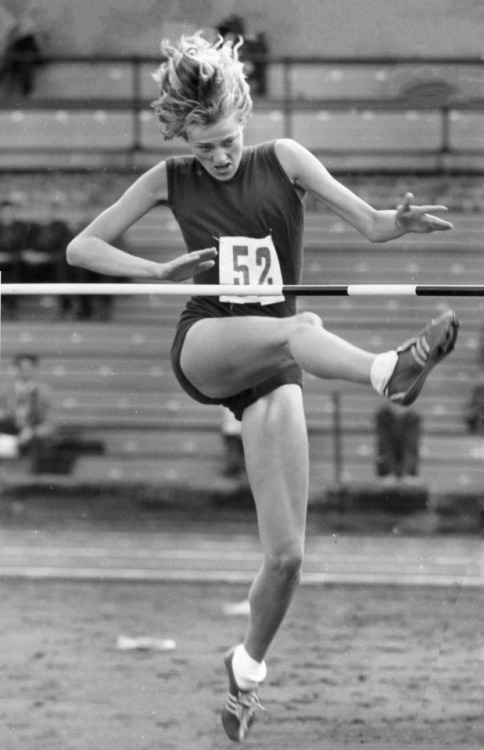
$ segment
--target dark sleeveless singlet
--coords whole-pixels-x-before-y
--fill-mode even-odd
[[[217,180],[209,175],[194,156],[176,157],[167,159],[168,199],[167,203],[179,225],[188,250],[193,251],[218,245],[218,237],[240,237],[260,239],[270,236],[276,251],[283,284],[296,284],[300,282],[302,262],[304,207],[294,187],[284,171],[275,153],[275,142],[270,142],[245,149],[236,175],[227,182]],[[302,386],[302,373],[299,367],[292,365],[278,372],[258,385],[228,398],[218,399],[209,398],[196,389],[185,376],[180,365],[181,350],[187,332],[193,324],[202,318],[255,315],[260,316],[287,317],[297,313],[295,297],[271,304],[251,303],[238,305],[222,301],[217,297],[196,296],[190,299],[180,317],[171,351],[171,359],[174,372],[182,388],[194,399],[204,404],[222,404],[232,410],[239,420],[245,408],[284,383],[296,383]],[[196,277],[194,283],[219,284],[218,255],[215,267]]]

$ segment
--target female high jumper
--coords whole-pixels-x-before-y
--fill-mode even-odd
[[[206,40],[201,33],[162,45],[162,63],[155,75],[160,93],[154,108],[165,138],[182,137],[192,154],[163,160],[138,178],[114,204],[105,210],[70,243],[67,253],[69,263],[110,275],[163,281],[183,279],[196,273],[199,284],[299,284],[303,257],[304,203],[308,193],[375,243],[387,242],[409,232],[424,233],[450,230],[453,225],[432,213],[447,210],[442,206],[412,206],[413,194],[407,193],[396,210],[376,210],[333,178],[315,156],[293,139],[282,138],[251,147],[244,146],[244,127],[253,105],[236,44]],[[298,584],[303,559],[308,491],[308,443],[302,396],[302,371],[324,379],[340,379],[372,387],[378,394],[398,404],[409,405],[417,398],[431,369],[453,349],[459,327],[454,313],[448,310],[397,349],[377,354],[362,350],[324,329],[320,318],[312,312],[297,312],[295,298],[276,296],[258,298],[193,296],[187,303],[178,323],[171,352],[174,371],[183,390],[200,403],[226,405],[241,422],[247,472],[256,507],[264,561],[249,591],[250,616],[245,639],[224,655],[230,690],[221,714],[225,732],[232,741],[243,741],[259,706],[258,687],[266,677],[265,656],[284,618]],[[113,245],[114,240],[154,207],[166,206],[174,213],[189,253],[165,265],[129,254]]]

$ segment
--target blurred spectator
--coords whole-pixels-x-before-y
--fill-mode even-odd
[[[17,206],[13,201],[6,199],[0,202],[0,270],[2,283],[18,283],[20,271],[20,258],[26,230],[25,225],[18,217]],[[3,295],[2,300],[2,312],[6,318],[13,319],[17,316],[18,298],[10,295]]]
[[[224,453],[224,462],[222,470],[222,476],[237,479],[241,479],[245,477],[245,465],[241,429],[241,422],[239,422],[228,408],[222,408],[221,431]]]
[[[90,320],[107,321],[111,319],[115,300],[113,295],[79,294],[63,298],[61,314],[65,317],[70,315],[78,320]],[[124,279],[99,274],[87,269],[75,266],[69,266],[65,260],[64,253],[63,272],[64,276],[58,280],[65,283],[84,284],[109,283],[122,283]],[[113,243],[121,249],[128,249],[122,236]],[[88,212],[78,231],[85,227],[92,219],[91,212]]]
[[[229,40],[236,43],[240,37],[243,39],[243,45],[240,50],[240,58],[244,63],[244,68],[252,94],[256,96],[265,96],[267,92],[267,85],[266,64],[265,59],[259,59],[268,53],[268,45],[264,32],[260,32],[254,35],[246,32],[245,24],[242,18],[234,14],[224,19],[217,27],[217,31],[225,40]]]
[[[25,222],[25,229],[20,256],[19,280],[23,283],[52,283],[56,281],[57,258],[59,242],[64,238],[60,235],[64,233],[60,219],[54,218],[53,213],[56,209],[50,208],[45,219],[40,221],[31,221]]]
[[[78,320],[83,321],[95,320],[100,321],[107,321],[111,319],[114,302],[114,297],[110,295],[86,294],[79,294],[77,295],[63,296],[61,315],[65,317],[71,316]],[[114,281],[114,277],[112,278],[105,275],[101,275],[89,270],[78,267],[69,267],[68,275],[69,279],[69,283],[86,284],[107,283]],[[121,243],[117,243],[118,248]]]
[[[45,32],[40,25],[39,8],[35,2],[30,2],[23,13],[7,35],[3,57],[0,69],[0,82],[3,86],[5,94],[11,96],[18,93],[27,98],[34,91],[36,69],[43,61],[43,51]]]
[[[53,410],[54,400],[50,389],[39,377],[40,359],[33,353],[26,352],[17,354],[13,360],[13,379],[5,386],[0,398],[0,458],[13,458],[27,457],[33,473],[70,473],[79,451],[89,449],[92,453],[95,445],[97,453],[103,446],[96,441],[84,443],[73,436],[68,440],[60,434],[59,429],[53,418]]]
[[[464,416],[465,423],[469,432],[473,434],[484,434],[484,325],[481,324],[477,354],[477,359],[478,375],[474,386],[471,391]]]
[[[47,283],[53,281],[55,264],[50,255],[48,248],[43,241],[44,228],[41,222],[29,220],[22,220],[21,223],[23,229],[21,239],[19,257],[18,276],[17,281],[21,283],[31,284],[36,283]]]
[[[477,353],[477,359],[476,363],[480,371],[484,373],[484,324],[481,323],[479,338],[478,348]]]
[[[418,476],[421,429],[421,420],[418,414],[411,410],[389,403],[381,407],[376,414],[377,453],[376,462],[376,468],[378,477],[401,480]]]
[[[231,41],[235,43],[241,38],[245,38],[245,24],[242,18],[236,14],[232,14],[221,21],[217,27],[218,33],[227,41]]]
[[[467,406],[465,417],[465,422],[470,433],[475,434],[484,434],[484,373],[479,375],[479,376],[475,386],[473,388]]]
[[[73,230],[68,221],[61,214],[62,203],[57,199],[53,199],[49,204],[45,218],[40,224],[38,232],[36,247],[37,251],[44,254],[44,265],[40,272],[39,281],[48,283],[62,281],[64,277],[63,267],[67,245],[74,236]]]
[[[52,397],[49,388],[38,380],[39,360],[35,354],[27,353],[20,353],[13,358],[14,373],[12,382],[5,388],[1,398],[0,423],[0,434],[15,436],[19,454],[24,455],[32,451],[36,445],[53,437],[56,429],[52,419]]]
[[[50,204],[45,218],[38,227],[36,239],[36,248],[37,256],[40,262],[37,266],[37,280],[42,283],[62,283],[67,281],[68,267],[65,257],[66,247],[74,235],[74,231],[67,220],[61,214],[61,202],[57,199],[53,199]],[[67,295],[58,297],[59,312],[61,317],[65,317],[70,305],[70,299]]]

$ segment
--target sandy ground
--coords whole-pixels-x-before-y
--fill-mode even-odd
[[[227,685],[221,658],[226,648],[241,639],[245,626],[245,616],[227,617],[223,605],[243,600],[247,588],[236,585],[94,583],[14,580],[1,582],[0,747],[4,750],[215,750],[236,746],[225,738],[219,716]],[[334,750],[364,747],[394,749],[480,748],[484,745],[483,707],[483,591],[478,589],[324,586],[299,588],[291,611],[268,656],[269,674],[260,696],[266,711],[259,714],[246,745],[263,750]],[[166,652],[119,651],[115,643],[120,635],[175,638],[176,649]]]

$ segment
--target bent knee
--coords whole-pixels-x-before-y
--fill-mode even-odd
[[[319,315],[310,311],[303,311],[305,312],[298,313],[295,317],[295,322],[297,326],[310,326],[323,327],[323,322]]]
[[[285,550],[279,552],[267,555],[265,561],[267,566],[271,568],[273,572],[277,574],[281,577],[289,581],[299,580],[303,562],[303,553],[298,550]]]

